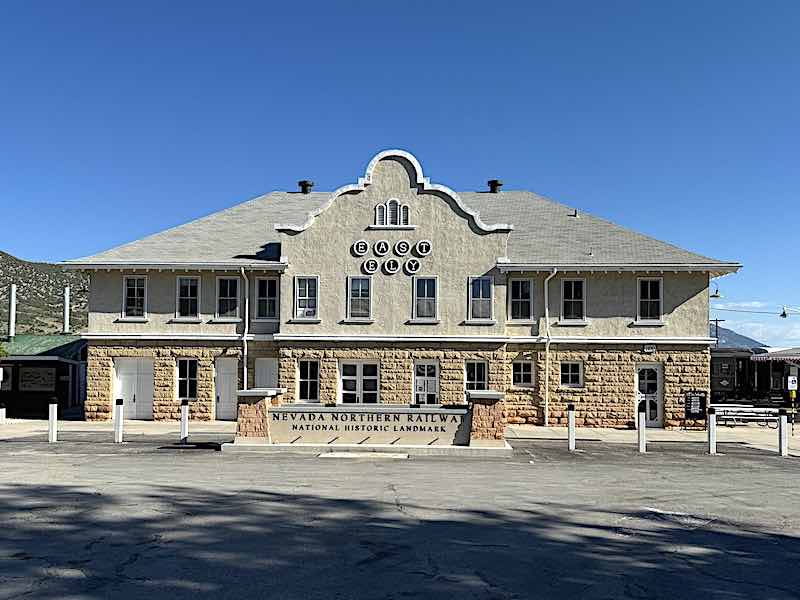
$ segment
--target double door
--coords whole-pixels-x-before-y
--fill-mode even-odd
[[[115,380],[114,399],[123,399],[123,419],[142,419],[149,420],[153,418],[153,403],[154,371],[152,359],[128,358],[114,358]],[[112,410],[116,411],[116,401]]]

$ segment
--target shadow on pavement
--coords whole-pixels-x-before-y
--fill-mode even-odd
[[[797,538],[757,531],[744,524],[730,524],[692,515],[651,510],[629,511],[601,510],[590,504],[525,503],[518,511],[446,510],[404,503],[390,483],[381,501],[246,489],[228,495],[194,487],[154,486],[146,493],[101,495],[92,489],[73,486],[0,486],[0,597],[163,598],[595,598],[798,598],[800,549]]]

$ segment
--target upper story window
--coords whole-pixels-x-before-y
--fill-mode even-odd
[[[318,293],[319,281],[317,276],[300,276],[295,278],[295,318],[302,319],[309,319],[314,320],[318,318]]]
[[[277,278],[258,278],[256,281],[256,319],[275,320],[278,318],[278,294],[279,282]]]
[[[586,281],[583,279],[564,279],[562,282],[562,311],[561,318],[565,321],[585,321],[586,316],[585,295]]]
[[[124,279],[124,290],[123,313],[123,318],[135,318],[144,319],[146,316],[146,304],[147,278],[144,276],[126,276]]]
[[[438,318],[437,311],[437,282],[436,278],[430,277],[418,277],[413,279],[414,291],[413,319],[430,320],[434,320]]]
[[[176,317],[183,318],[195,319],[199,317],[200,277],[178,277],[176,284]]]
[[[529,321],[533,319],[533,282],[529,279],[511,279],[509,283],[509,310],[510,320]]]
[[[375,209],[375,226],[382,227],[397,227],[409,225],[409,209],[408,205],[401,205],[397,199],[391,199],[384,204],[377,205]]]
[[[236,277],[219,277],[217,280],[217,317],[223,319],[239,319],[239,279]]]
[[[371,318],[371,277],[348,277],[348,284],[347,311],[347,318],[352,319],[367,320]]]
[[[661,278],[640,278],[638,281],[638,309],[637,320],[642,321],[650,321],[661,322],[663,315],[663,282]]]
[[[493,286],[491,277],[477,277],[469,279],[469,320],[490,320],[493,318],[492,311]]]
[[[465,367],[466,389],[469,390],[488,390],[488,381],[487,377],[488,367],[487,362],[483,361],[467,361]]]

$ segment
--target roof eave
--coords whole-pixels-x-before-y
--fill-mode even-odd
[[[641,263],[637,264],[627,263],[567,263],[522,263],[502,262],[498,261],[496,266],[500,272],[550,272],[555,269],[562,272],[574,272],[578,271],[593,272],[664,272],[668,271],[679,272],[707,272],[714,277],[736,272],[743,266],[739,263]]]
[[[171,270],[175,271],[182,270],[204,270],[211,271],[247,269],[251,270],[282,271],[287,268],[288,262],[283,261],[275,262],[232,263],[220,262],[139,262],[123,261],[81,262],[66,261],[61,263],[62,268],[73,270]]]

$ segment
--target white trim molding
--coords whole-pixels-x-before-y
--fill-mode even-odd
[[[708,272],[714,277],[737,272],[743,265],[739,263],[655,263],[651,264],[633,263],[599,263],[595,264],[587,263],[562,264],[550,263],[515,263],[498,260],[495,267],[501,272],[551,272],[554,268],[561,272],[572,272],[576,273],[587,272],[635,272],[660,274],[666,272]]]
[[[309,213],[306,219],[301,225],[275,223],[274,228],[278,231],[299,233],[304,231],[310,227],[314,220],[329,208],[338,197],[346,193],[364,191],[367,186],[371,185],[374,171],[377,165],[381,160],[393,158],[400,158],[410,163],[415,173],[413,182],[421,187],[422,191],[434,191],[442,193],[452,198],[460,210],[466,214],[478,229],[486,233],[499,232],[508,232],[514,229],[511,224],[500,224],[488,225],[482,221],[478,212],[468,207],[456,192],[446,186],[438,184],[432,184],[429,178],[424,176],[422,168],[418,160],[409,152],[398,149],[390,149],[377,153],[368,165],[364,176],[359,178],[357,183],[343,186],[334,191],[325,203]]]
[[[531,344],[544,344],[547,340],[546,336],[514,336],[492,335],[477,336],[467,335],[394,335],[364,334],[340,335],[276,333],[262,336],[257,334],[251,339],[260,340],[289,341],[371,342],[453,342]],[[551,336],[551,342],[555,344],[609,344],[632,345],[654,344],[661,345],[714,345],[717,339],[708,337],[675,337],[659,336],[601,337],[579,336]]]

